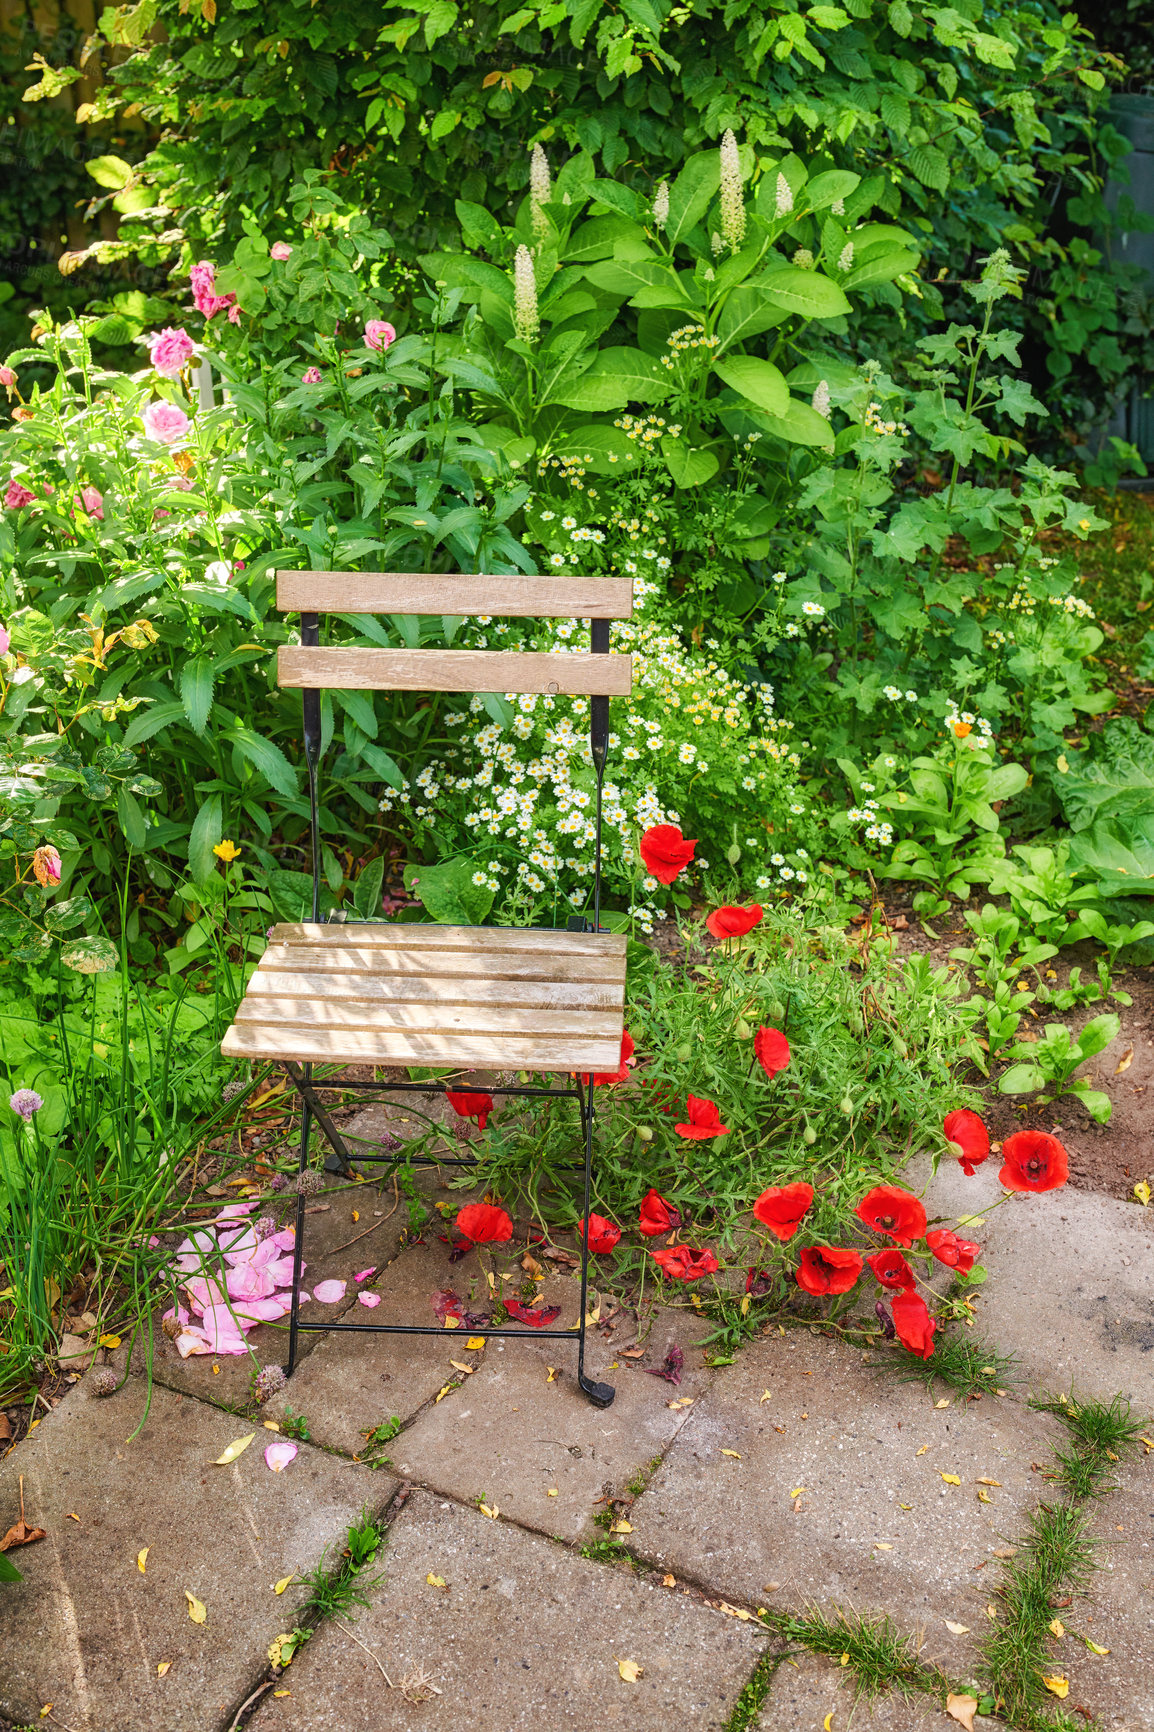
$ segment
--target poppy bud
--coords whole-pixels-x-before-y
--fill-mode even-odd
[[[893,1045],[898,1054],[903,1058],[907,1057],[908,1051],[906,1043],[896,1033],[893,1037]]]
[[[813,1146],[817,1139],[817,1135],[812,1126],[807,1123],[802,1133],[803,1141],[807,1146]]]
[[[647,1144],[653,1140],[654,1136],[654,1132],[652,1128],[646,1125],[637,1127],[637,1136],[640,1141]]]
[[[731,866],[736,867],[741,858],[742,850],[738,844],[734,841],[726,851],[726,857],[727,861]]]
[[[783,1021],[786,1013],[784,1005],[779,1001],[775,1000],[765,1007],[765,1014],[772,1025],[776,1025]]]
[[[750,1026],[744,1018],[739,1018],[736,1024],[735,1029],[736,1037],[740,1040],[747,1040],[751,1037],[752,1031]]]
[[[847,1115],[852,1114],[854,1107],[854,1103],[851,1097],[847,1091],[840,1102],[839,1107],[842,1112]]]
[[[675,1056],[680,1063],[687,1063],[693,1055],[693,1046],[688,1043],[684,1043],[676,1049]]]

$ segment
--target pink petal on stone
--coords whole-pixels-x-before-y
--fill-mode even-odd
[[[353,1278],[357,1283],[361,1283],[376,1273],[376,1268],[373,1266],[362,1271],[355,1273]]]
[[[277,1321],[291,1306],[291,1295],[273,1295],[242,1300],[233,1306],[233,1313],[243,1328],[261,1322]]]
[[[223,1207],[216,1218],[218,1222],[240,1219],[248,1215],[257,1205],[255,1200],[234,1203]]]
[[[290,1226],[270,1236],[267,1242],[282,1251],[293,1251],[295,1244],[295,1228]]]
[[[268,1297],[275,1291],[277,1283],[267,1268],[259,1268],[249,1262],[231,1268],[228,1272],[226,1283],[228,1293],[232,1298],[242,1300],[254,1300]]]
[[[343,1280],[327,1279],[315,1285],[313,1291],[314,1299],[326,1304],[335,1304],[343,1298],[347,1287],[347,1282]]]
[[[293,1257],[283,1257],[272,1261],[267,1266],[267,1272],[278,1286],[290,1286],[293,1278]],[[307,1263],[301,1262],[302,1273],[307,1267]]]
[[[197,1277],[185,1282],[185,1290],[189,1297],[191,1310],[201,1316],[208,1308],[222,1303],[225,1296],[216,1282]]]
[[[206,1309],[203,1320],[203,1329],[213,1351],[222,1354],[242,1354],[248,1351],[241,1331],[253,1325],[238,1317],[223,1304]]]
[[[197,1355],[207,1354],[213,1351],[204,1332],[197,1328],[186,1328],[175,1337],[174,1344],[182,1358]]]
[[[217,1250],[216,1234],[211,1230],[196,1232],[192,1237],[184,1239],[178,1247],[173,1269],[179,1273],[194,1273],[200,1270],[204,1264]]]
[[[298,1445],[290,1441],[284,1440],[274,1442],[268,1445],[264,1453],[264,1458],[268,1467],[275,1472],[282,1472],[298,1454]]]
[[[306,1290],[302,1289],[298,1296],[298,1304],[302,1304],[311,1301],[312,1295]],[[291,1295],[284,1295],[284,1297],[289,1299],[291,1309]]]
[[[381,1296],[375,1292],[369,1291],[362,1291],[358,1296],[358,1302],[363,1306],[370,1308],[374,1308],[381,1303]]]
[[[227,1260],[232,1263],[249,1260],[257,1251],[259,1244],[251,1222],[238,1225],[230,1225],[222,1228],[219,1235],[221,1249]]]
[[[154,1234],[149,1237],[148,1244],[148,1249],[154,1249],[161,1243],[160,1238]]]

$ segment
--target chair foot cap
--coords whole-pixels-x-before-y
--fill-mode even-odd
[[[595,1406],[602,1409],[609,1407],[614,1401],[616,1392],[614,1387],[602,1382],[595,1381],[581,1374],[578,1379],[579,1385],[583,1393],[590,1401]]]

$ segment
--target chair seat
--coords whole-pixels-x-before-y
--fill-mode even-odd
[[[516,928],[451,927],[437,924],[299,924],[276,925],[221,1048],[226,1057],[544,1071],[615,1071],[620,1064],[627,951],[625,935]]]

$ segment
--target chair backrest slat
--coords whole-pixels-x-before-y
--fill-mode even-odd
[[[583,653],[509,652],[439,649],[420,650],[343,647],[282,646],[278,651],[278,682],[281,687],[312,689],[408,690],[430,692],[475,692],[625,696],[631,692],[631,656]]]
[[[326,612],[413,615],[626,619],[632,617],[633,597],[630,578],[566,576],[277,571],[277,609],[290,612],[322,613]]]

